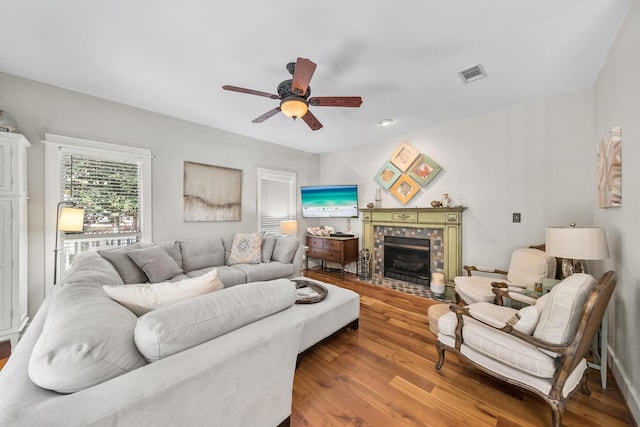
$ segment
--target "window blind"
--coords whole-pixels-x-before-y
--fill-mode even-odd
[[[124,231],[138,234],[140,230],[139,210],[141,190],[140,163],[136,162],[106,158],[89,155],[65,153],[61,156],[61,187],[64,201],[72,201],[85,209],[85,228],[84,233],[116,233]]]
[[[295,174],[285,172],[258,170],[258,230],[271,234],[280,234],[280,221],[295,219],[296,215],[296,178]]]

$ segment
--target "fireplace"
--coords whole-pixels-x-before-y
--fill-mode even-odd
[[[430,240],[423,238],[396,236],[384,236],[384,256],[383,273],[384,277],[390,278],[423,285],[429,285],[430,271]]]

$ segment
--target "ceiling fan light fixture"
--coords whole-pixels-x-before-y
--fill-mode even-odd
[[[308,103],[304,98],[296,96],[291,96],[282,100],[280,106],[281,111],[288,117],[295,119],[303,116],[307,113],[308,109]]]

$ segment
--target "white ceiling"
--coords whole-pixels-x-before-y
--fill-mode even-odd
[[[379,1],[353,0],[280,1],[130,0],[91,1],[87,0],[2,0],[0,71],[214,127],[315,153],[337,151],[372,142],[396,140],[409,132],[443,122],[593,85],[632,0],[454,0],[450,1],[416,0]],[[277,100],[221,90],[225,83],[275,94],[279,82],[290,77],[284,66],[299,56],[309,58],[318,65],[311,82],[312,96],[361,96],[364,104],[359,108],[311,107],[324,128],[313,133],[301,119],[294,122],[280,113],[259,125],[250,121],[278,105]],[[481,62],[489,77],[470,84],[463,84],[456,72]],[[393,118],[395,123],[387,128],[378,125],[379,119]]]

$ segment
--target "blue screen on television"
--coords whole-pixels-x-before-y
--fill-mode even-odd
[[[358,210],[357,185],[326,185],[322,186],[301,186],[302,216],[306,218],[356,218],[358,215]]]

